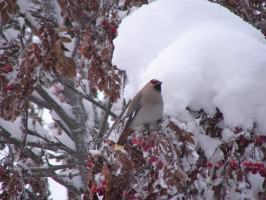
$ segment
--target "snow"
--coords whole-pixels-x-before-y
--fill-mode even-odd
[[[53,110],[51,113],[46,109],[44,109],[43,116],[42,116],[45,122],[45,127],[47,131],[49,131],[50,136],[54,138],[55,142],[58,140],[64,144],[66,146],[72,149],[73,150],[75,150],[75,145],[73,141],[63,130],[61,130],[61,134],[58,134],[58,129],[54,127],[54,121],[53,119],[59,120],[65,127],[67,127],[58,115]]]
[[[68,116],[74,119],[75,117],[72,112],[72,108],[70,104],[66,103],[64,97],[61,93],[63,90],[63,86],[61,84],[57,84],[48,89],[45,89],[47,93],[51,96],[56,103],[62,107],[62,108]]]
[[[218,148],[221,143],[221,142],[215,139],[203,134],[198,134],[198,140],[200,144],[201,148],[203,148],[204,151],[208,160],[211,160],[211,158],[215,159],[215,161],[217,161],[221,160],[221,155],[218,155],[214,156],[216,152],[220,148]]]
[[[48,177],[49,187],[51,191],[51,195],[50,195],[52,199],[57,200],[55,199],[66,200],[67,198],[67,192],[65,187],[55,181],[51,178],[49,178]]]
[[[64,42],[63,43],[64,47],[68,50],[63,52],[66,57],[70,57],[70,59],[72,55],[75,48],[76,41],[75,37],[73,40],[70,35],[67,31],[62,31],[64,32],[60,32],[58,33],[59,37],[68,39],[70,41]]]
[[[221,134],[223,139],[223,141],[228,142],[233,141],[236,137],[236,136],[231,130],[226,128],[226,129],[223,130]]]
[[[30,0],[17,0],[16,2],[19,8],[20,12],[24,14],[30,22],[31,23],[36,27],[39,27],[39,24],[37,24],[34,18],[31,14],[31,11],[39,9],[38,8],[38,6],[35,6],[38,4],[32,4]]]
[[[32,37],[32,43],[39,44],[41,44],[41,41],[39,37],[34,35]]]
[[[54,7],[53,5],[55,13],[58,25],[61,26],[63,26],[64,22],[64,20],[62,16],[61,15],[61,11],[62,13],[61,8],[57,0],[55,0],[53,1]]]
[[[67,191],[65,187],[55,181],[51,178],[48,178],[49,188],[51,192],[50,197],[55,200],[59,199],[62,200],[67,200]],[[50,164],[55,165],[61,165],[64,163],[60,162],[57,162],[56,159],[49,159]]]
[[[265,120],[266,112],[266,82],[265,78],[266,70],[266,48],[264,36],[253,27],[226,9],[216,4],[203,0],[188,0],[184,1],[174,0],[159,0],[143,6],[124,19],[118,29],[118,36],[114,42],[115,46],[113,64],[126,71],[129,78],[129,82],[125,89],[125,97],[130,98],[148,81],[154,77],[164,82],[162,90],[165,104],[165,113],[175,117],[184,113],[187,106],[197,109],[202,108],[210,114],[215,113],[215,107],[219,108],[224,115],[224,123],[227,128],[238,126],[244,129],[251,129],[256,122],[258,131],[266,134],[266,124]]]
[[[252,189],[251,189],[253,196],[257,197],[258,192],[263,191],[262,185],[263,185],[264,178],[262,177],[258,174],[250,174],[248,175],[249,179],[249,180],[251,184]]]
[[[60,171],[60,173],[57,173],[61,175],[65,182],[67,182],[71,184],[75,187],[80,189],[81,188],[83,187],[82,180],[81,181],[81,177],[82,176],[76,175],[81,173],[76,169],[69,169],[71,170]]]
[[[17,38],[19,35],[19,31],[17,31],[11,28],[7,29],[6,28],[3,32],[3,33],[8,41],[12,40],[13,38]]]
[[[19,127],[20,127],[21,123],[21,119],[20,117],[18,118],[14,121],[13,122],[7,121],[1,118],[0,120],[0,124],[1,128],[3,128],[11,134],[13,135],[11,136],[17,139],[22,140],[22,133]]]
[[[93,111],[93,107],[91,103],[84,99],[83,98],[82,102],[84,106],[84,108],[88,117],[87,122],[88,127],[93,127],[95,123],[95,121],[94,121],[96,117],[95,114],[94,109]]]
[[[74,143],[64,131],[63,130],[61,135],[57,134],[58,129],[54,129],[50,126],[55,122],[52,119],[52,118],[47,109],[44,109],[43,116],[44,122],[44,126],[37,121],[33,122],[33,118],[28,118],[28,129],[37,133],[41,136],[46,138],[50,140],[52,142],[57,142],[57,139],[58,140],[70,148],[74,150],[75,150],[75,145]],[[2,128],[9,132],[11,135],[11,137],[21,141],[23,136],[21,128],[22,126],[21,117],[19,117],[14,121],[7,121],[3,119],[0,118],[0,129]],[[31,135],[27,134],[27,142],[40,142],[43,140],[38,137]]]
[[[0,129],[2,128],[4,129],[11,134],[11,138],[14,138],[21,141],[23,136],[22,129],[21,131],[22,124],[21,117],[17,117],[15,121],[7,121],[1,118],[0,119]],[[40,123],[36,121],[34,124],[33,121],[30,117],[28,120],[28,126],[29,130],[35,131],[41,136],[49,138],[49,136],[48,132],[44,129]],[[27,142],[37,142],[41,141],[38,137],[27,134]]]
[[[97,150],[89,150],[89,153],[94,156],[101,155],[101,151]]]

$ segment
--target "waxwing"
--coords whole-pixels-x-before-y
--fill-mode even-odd
[[[153,79],[147,83],[135,96],[132,100],[128,107],[127,111],[126,116],[128,119],[125,126],[124,130],[123,130],[121,135],[118,140],[117,144],[119,145],[123,145],[128,136],[134,128],[138,127],[142,125],[149,127],[149,125],[157,121],[162,117],[163,111],[163,101],[161,93],[161,84],[163,83],[155,79]]]

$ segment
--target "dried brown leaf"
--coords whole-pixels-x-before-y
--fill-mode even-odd
[[[66,77],[71,79],[75,77],[76,75],[76,65],[73,59],[68,57],[65,57],[64,62],[65,66],[62,72],[62,74]]]
[[[119,161],[122,163],[123,167],[124,170],[128,172],[132,172],[134,168],[134,163],[126,154],[119,151],[117,152]]]
[[[54,29],[56,33],[64,32],[68,31],[68,28],[66,27],[58,27],[54,28]]]
[[[72,42],[72,39],[67,37],[60,37],[60,39],[59,40],[64,43],[68,43]]]
[[[170,121],[167,126],[169,128],[173,131],[174,131],[176,135],[180,138],[181,141],[186,142],[193,144],[195,144],[195,142],[192,136],[194,135],[188,132],[186,132],[178,127],[173,121]]]

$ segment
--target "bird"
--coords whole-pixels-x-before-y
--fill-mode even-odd
[[[152,79],[137,93],[130,103],[126,112],[126,116],[127,120],[126,124],[118,140],[117,144],[119,145],[123,145],[129,135],[132,131],[132,129],[134,129],[142,125],[147,128],[149,128],[149,125],[157,121],[162,117],[164,105],[162,96],[161,92],[161,88],[162,82],[158,80],[154,79]]]

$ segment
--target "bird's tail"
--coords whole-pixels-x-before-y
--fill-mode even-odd
[[[125,126],[118,140],[117,144],[120,145],[124,145],[125,142],[127,138],[131,133],[133,131],[130,127],[129,125],[132,120],[130,117],[127,121]]]

